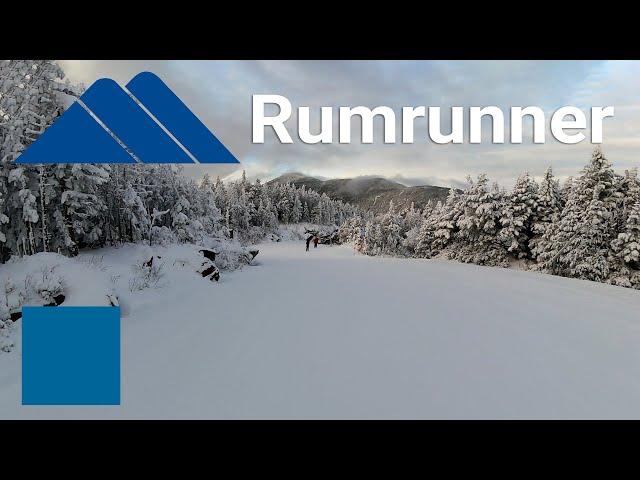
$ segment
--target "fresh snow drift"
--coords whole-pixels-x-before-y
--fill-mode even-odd
[[[640,418],[640,291],[528,272],[476,266],[444,261],[369,257],[356,254],[348,247],[320,246],[305,253],[303,241],[261,244],[257,265],[223,275],[216,285],[180,268],[167,268],[163,286],[127,295],[128,313],[122,318],[122,405],[118,407],[24,407],[20,405],[20,348],[0,355],[0,418],[481,418]],[[122,270],[135,254],[104,252],[105,277]]]

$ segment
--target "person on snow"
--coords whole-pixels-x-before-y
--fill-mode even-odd
[[[313,238],[313,236],[309,236],[306,241],[306,251],[310,251],[309,250],[310,243]]]
[[[319,240],[319,237],[318,236],[314,236],[313,240],[314,244],[314,248],[317,248]]]

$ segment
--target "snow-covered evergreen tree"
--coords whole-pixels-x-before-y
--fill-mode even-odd
[[[640,184],[637,174],[637,169],[625,172],[619,183],[619,190],[622,196],[619,202],[619,225],[617,238],[612,241],[611,276],[610,280],[613,284],[640,289]]]
[[[640,289],[640,201],[637,201],[630,209],[624,229],[612,243],[613,252],[618,263],[614,265],[615,272],[612,279],[612,283],[624,286],[632,287]]]
[[[443,204],[439,201],[434,208],[430,208],[428,216],[424,218],[416,239],[416,244],[414,252],[415,256],[422,258],[431,258],[439,252],[434,247],[435,233],[443,219]],[[451,189],[449,195],[448,200],[452,203],[456,201],[456,195],[455,190]],[[445,228],[448,234],[449,230]]]
[[[131,184],[128,184],[123,193],[123,202],[124,206],[123,210],[124,230],[130,239],[135,242],[143,239],[147,236],[150,229],[150,217],[142,200]]]
[[[618,223],[619,230],[624,230],[628,216],[635,205],[640,199],[640,180],[638,177],[637,167],[632,169],[625,171],[623,176],[618,177],[618,184],[617,189],[619,193],[619,207],[620,213],[618,216],[619,225]]]
[[[574,180],[573,176],[569,176],[565,181],[560,191],[561,203],[563,206],[567,203],[569,196],[570,192],[574,185]]]
[[[458,231],[455,238],[455,247],[450,250],[449,257],[463,262],[485,265],[507,266],[506,250],[499,240],[498,235],[501,226],[500,221],[503,200],[502,194],[497,185],[490,186],[486,174],[480,174],[474,183],[469,177],[470,187],[461,195],[460,206],[462,212],[457,221]]]
[[[4,249],[4,245],[6,241],[6,235],[5,226],[9,221],[8,217],[4,213],[4,202],[3,193],[4,192],[0,191],[0,250]]]
[[[390,254],[396,254],[401,253],[400,251],[403,240],[402,234],[403,228],[403,220],[400,214],[398,214],[393,201],[390,201],[387,213],[383,215],[379,222],[382,232],[382,241],[381,248],[383,253]]]
[[[292,223],[299,223],[302,218],[302,204],[300,200],[300,197],[297,191],[294,191],[294,195],[290,219]]]
[[[44,202],[39,200],[42,194],[41,169],[36,166],[19,166],[13,162],[54,120],[63,109],[62,100],[63,92],[72,93],[73,88],[67,88],[61,83],[64,74],[55,62],[44,60],[5,60],[0,62],[0,190],[5,198],[4,215],[7,217],[4,246],[0,260],[5,260],[8,254],[31,254],[46,248],[46,238],[51,233],[47,231],[47,219],[43,216]]]
[[[550,226],[538,245],[538,269],[558,275],[601,281],[607,280],[610,272],[609,255],[611,242],[616,238],[617,208],[619,197],[616,188],[616,177],[609,162],[599,149],[595,149],[590,162],[570,188],[566,205],[559,220]]]
[[[197,200],[196,202],[197,212],[196,212],[198,221],[203,225],[203,230],[208,233],[217,236],[222,236],[222,214],[215,202],[213,191],[213,186],[207,176],[200,185],[195,195]]]
[[[65,107],[83,88],[63,82],[64,74],[55,62],[43,60],[14,60],[0,62],[0,261],[5,261],[12,255],[28,255],[48,250],[74,256],[80,249],[125,242],[201,242],[205,237],[230,238],[247,244],[278,232],[278,223],[306,222],[339,227],[339,237],[366,254],[410,255],[429,258],[441,254],[457,260],[480,264],[507,265],[508,254],[529,259],[538,269],[551,273],[639,288],[640,182],[634,169],[617,176],[599,148],[579,177],[568,179],[561,189],[549,167],[539,186],[527,173],[519,177],[512,192],[506,194],[482,175],[462,193],[452,189],[445,203],[427,203],[422,212],[413,205],[399,212],[391,202],[386,213],[377,216],[304,187],[289,184],[250,182],[244,173],[238,181],[212,181],[207,175],[199,183],[184,176],[180,165],[19,165],[13,162],[59,115]]]
[[[530,242],[534,235],[534,225],[539,206],[538,186],[530,174],[526,172],[519,176],[512,191],[505,199],[500,220],[502,227],[499,233],[500,238],[504,241],[508,251],[518,258],[532,258]]]
[[[61,204],[66,220],[71,226],[70,234],[74,242],[81,248],[87,246],[97,246],[103,244],[103,226],[105,221],[104,214],[106,210],[106,205],[100,194],[100,187],[109,180],[110,169],[108,165],[74,164],[69,166],[69,175],[65,180],[60,199]]]
[[[403,237],[402,242],[402,246],[406,254],[410,256],[413,255],[417,244],[417,239],[423,220],[422,211],[416,208],[414,202],[411,202],[410,206],[404,210],[401,214],[403,221],[401,235]]]
[[[458,221],[463,213],[462,203],[461,199],[462,195],[452,188],[449,191],[447,198],[441,210],[434,219],[436,221],[435,230],[433,234],[434,238],[429,246],[429,251],[431,252],[431,256],[441,252],[450,245],[451,245],[459,229],[458,225]]]
[[[361,216],[355,215],[344,222],[340,227],[338,231],[338,238],[341,243],[353,243],[356,250],[357,250],[363,246],[364,236],[364,231],[363,220]]]
[[[384,252],[384,235],[380,223],[376,221],[370,220],[365,224],[365,230],[363,242],[363,252],[369,255],[378,255]]]
[[[0,263],[13,255],[27,255],[43,251],[51,251],[74,255],[82,248],[126,242],[160,242],[175,241],[198,242],[205,236],[232,237],[242,242],[256,241],[268,234],[277,233],[278,221],[295,223],[312,219],[321,224],[338,226],[357,211],[354,207],[313,191],[291,185],[264,185],[259,181],[249,182],[244,171],[240,180],[226,183],[219,178],[214,182],[206,175],[199,183],[182,176],[182,166],[141,164],[123,165],[60,164],[31,166],[14,164],[14,160],[55,120],[69,103],[82,92],[83,87],[63,83],[64,73],[55,62],[42,60],[14,60],[0,62],[0,208]]]
[[[533,237],[529,242],[532,255],[536,259],[538,254],[537,247],[541,239],[547,230],[551,223],[557,221],[563,206],[562,194],[558,180],[553,175],[552,168],[548,167],[539,186],[537,198],[538,205],[534,215],[532,227]]]

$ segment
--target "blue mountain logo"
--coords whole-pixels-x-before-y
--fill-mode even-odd
[[[16,159],[16,163],[27,164],[77,163],[106,163],[117,164],[136,163],[215,164],[240,162],[167,86],[159,77],[149,72],[142,72],[134,77],[126,86],[126,90],[110,79],[99,79],[31,145]]]

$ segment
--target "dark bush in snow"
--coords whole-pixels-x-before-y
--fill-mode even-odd
[[[202,249],[198,251],[207,259],[213,262],[215,261],[216,254],[217,253],[212,250]]]
[[[220,277],[220,273],[218,269],[215,264],[208,260],[203,262],[200,267],[197,271],[200,273],[203,278],[207,278],[207,277],[211,280],[219,281]]]

